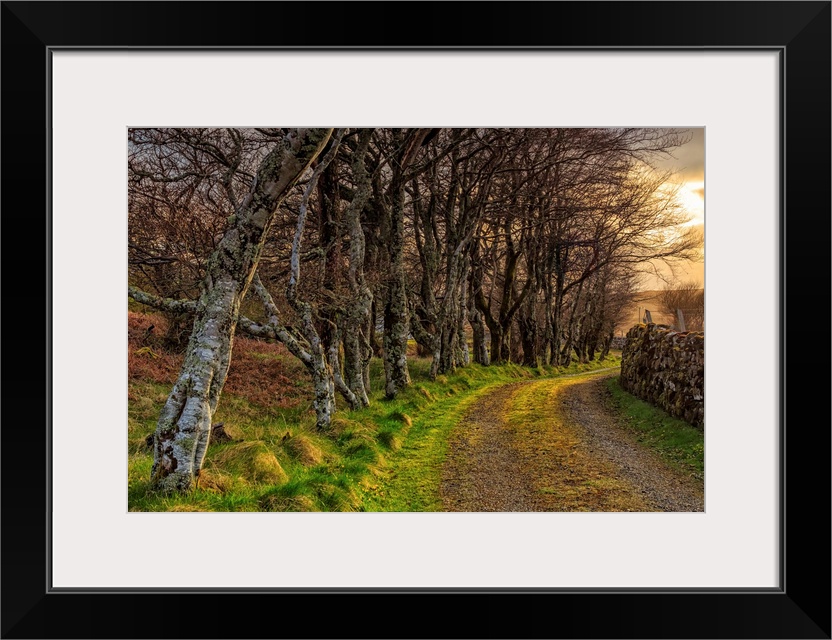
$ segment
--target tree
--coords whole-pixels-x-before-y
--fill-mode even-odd
[[[350,295],[344,309],[344,373],[345,383],[361,406],[369,405],[370,382],[369,377],[369,366],[372,355],[371,336],[375,321],[373,312],[373,295],[365,274],[365,235],[361,223],[361,215],[370,197],[371,183],[365,162],[374,129],[360,129],[356,149],[352,152],[351,165],[354,184],[354,194],[344,214],[346,229],[349,239],[349,263],[347,274]]]
[[[384,208],[388,233],[389,272],[384,310],[383,351],[386,383],[385,392],[387,398],[391,399],[411,383],[407,362],[407,343],[410,332],[410,311],[408,306],[407,281],[404,261],[405,245],[406,185],[410,178],[410,169],[430,129],[391,129],[390,141],[392,149],[389,155],[390,177],[387,193],[379,202]]]
[[[659,296],[659,302],[663,313],[673,318],[673,324],[676,329],[680,329],[677,313],[681,311],[684,317],[685,329],[689,331],[704,331],[704,290],[696,281],[687,281],[678,284],[671,283],[665,286]]]
[[[468,304],[469,272],[475,231],[488,210],[492,179],[502,154],[493,144],[496,130],[454,130],[437,135],[429,153],[428,170],[413,180],[410,192],[413,211],[413,235],[419,262],[411,271],[421,273],[419,290],[413,294],[411,325],[414,338],[432,358],[430,377],[467,365],[470,359],[464,325],[469,313]]]
[[[228,189],[235,211],[208,263],[195,309],[193,327],[181,371],[162,410],[154,436],[154,461],[151,473],[154,484],[161,489],[183,491],[191,487],[201,468],[210,438],[211,424],[228,371],[240,306],[255,273],[264,240],[277,208],[304,172],[316,158],[330,138],[333,129],[289,129],[261,159],[247,195],[239,203]]]

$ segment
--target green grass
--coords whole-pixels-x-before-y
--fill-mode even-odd
[[[359,411],[338,410],[330,432],[320,433],[314,427],[314,414],[307,403],[295,408],[264,407],[224,392],[214,422],[227,422],[242,441],[210,445],[199,486],[186,494],[168,495],[153,492],[149,482],[152,454],[143,441],[155,429],[156,421],[170,389],[165,385],[142,381],[131,381],[128,422],[128,505],[134,511],[440,511],[439,486],[448,436],[468,406],[493,386],[515,381],[617,366],[620,358],[612,357],[598,364],[527,368],[512,364],[486,367],[473,364],[431,382],[428,378],[430,359],[408,359],[413,384],[392,401],[384,399],[382,361],[374,360],[371,366],[372,393],[370,406]]]
[[[624,419],[624,423],[630,428],[640,442],[654,451],[672,467],[699,480],[704,480],[704,435],[703,431],[671,416],[661,409],[644,402],[621,388],[618,377],[612,377],[606,383],[613,407],[617,409]]]

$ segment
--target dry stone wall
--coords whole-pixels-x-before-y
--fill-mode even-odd
[[[699,428],[704,428],[704,332],[677,332],[660,325],[650,324],[640,324],[630,328],[622,354],[620,382],[624,389],[636,396]]]

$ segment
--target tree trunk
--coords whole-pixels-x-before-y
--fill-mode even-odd
[[[607,333],[602,344],[601,352],[598,359],[602,361],[608,356],[614,336],[614,328]]]
[[[491,337],[490,352],[492,355],[492,360],[496,365],[505,361],[505,355],[503,347],[504,336],[502,326],[495,324],[495,326],[490,327],[490,339]]]
[[[359,144],[353,153],[352,168],[355,185],[354,197],[345,211],[344,216],[350,240],[348,278],[351,298],[346,304],[344,344],[345,383],[357,399],[361,406],[369,406],[369,375],[365,376],[365,365],[368,369],[371,352],[369,345],[372,324],[373,294],[366,282],[364,273],[365,251],[365,238],[361,223],[361,214],[369,199],[371,184],[365,165],[365,159],[374,129],[362,129],[359,133]]]
[[[344,379],[346,385],[358,399],[362,406],[369,406],[369,389],[365,388],[364,371],[364,347],[362,336],[364,328],[356,318],[350,317],[347,321],[345,334],[343,339],[344,351]]]
[[[575,329],[577,320],[577,311],[581,296],[583,283],[579,283],[578,287],[574,294],[574,299],[572,303],[563,346],[561,352],[561,360],[560,364],[567,367],[571,362],[571,358],[573,347],[573,341],[575,333]]]
[[[451,373],[455,370],[456,364],[455,357],[455,346],[457,335],[455,327],[446,325],[442,331],[440,342],[439,365],[439,371],[442,373]]]
[[[298,218],[290,256],[290,275],[285,297],[300,318],[300,332],[308,343],[315,396],[313,403],[316,413],[316,427],[319,431],[328,429],[335,409],[334,391],[336,386],[335,369],[339,364],[335,362],[335,368],[328,358],[329,354],[323,338],[315,324],[315,310],[310,302],[298,297],[298,287],[300,280],[300,247],[307,217],[309,200],[321,175],[332,161],[337,153],[340,142],[345,132],[342,127],[334,136],[331,148],[315,168],[305,189],[298,213]],[[338,388],[352,404],[355,400],[354,396],[345,388],[338,369],[337,374]],[[332,337],[332,344],[335,349],[336,361],[339,344],[337,337]],[[327,328],[336,324],[323,321]]]
[[[441,353],[440,335],[436,334],[436,326],[432,323],[428,324],[423,322],[414,312],[411,316],[411,331],[414,338],[417,343],[424,351],[424,355],[432,358],[432,363],[429,372],[429,379],[434,381],[438,372]],[[429,327],[425,328],[425,324]]]
[[[383,345],[381,340],[379,339],[377,331],[378,311],[378,301],[381,297],[377,293],[373,295],[373,299],[371,307],[371,320],[369,336],[369,344],[371,348],[373,357],[382,358],[383,356]]]
[[[400,130],[394,130],[394,142],[398,145],[400,150],[394,158],[394,164],[390,187],[391,196],[389,241],[390,277],[388,281],[387,296],[384,312],[385,326],[383,338],[385,375],[386,381],[385,394],[388,399],[392,399],[411,383],[407,361],[407,343],[410,331],[406,276],[404,266],[404,222],[406,169],[412,161],[422,141],[430,129],[414,130],[407,134]]]
[[[486,329],[482,314],[472,302],[469,306],[469,322],[472,328],[473,340],[474,362],[486,366],[490,364],[489,352],[486,343],[485,333]]]
[[[320,174],[317,185],[319,209],[319,246],[323,251],[323,291],[333,299],[339,290],[341,261],[339,229],[341,225],[338,208],[338,182],[335,173],[335,163],[331,163]],[[330,353],[335,341],[335,323],[337,311],[332,304],[327,303],[319,305],[318,314],[321,319],[319,331],[324,351]]]
[[[480,304],[487,305],[482,289],[482,275],[481,270],[477,262],[478,245],[476,239],[472,248],[472,262],[469,277],[469,288],[468,319],[472,328],[473,340],[474,362],[486,366],[490,365],[490,358],[488,348],[486,344],[486,322],[483,313],[480,309]]]
[[[554,269],[555,273],[554,298],[550,312],[551,322],[551,363],[555,365],[560,365],[562,340],[563,338],[563,312],[565,281],[565,265],[567,257],[567,250],[557,245],[554,252]]]
[[[331,129],[298,129],[289,132],[281,145],[270,152],[262,161],[250,193],[241,204],[209,261],[195,315],[193,328],[180,374],[160,414],[154,438],[154,460],[151,473],[152,482],[158,489],[184,491],[191,487],[201,468],[209,441],[211,424],[228,371],[240,305],[256,269],[266,232],[281,201],[322,149],[332,133]]]
[[[332,375],[332,379],[334,386],[349,404],[351,409],[356,410],[369,405],[369,401],[363,393],[363,380],[361,380],[361,385],[358,391],[364,395],[360,398],[347,383],[342,375],[340,360],[341,333],[336,324],[331,333],[332,343],[328,350],[328,360]],[[324,425],[328,427],[331,420],[331,414],[330,419]]]
[[[461,292],[456,314],[457,329],[457,364],[464,367],[470,365],[470,355],[467,337],[465,331],[465,326],[466,314],[468,306],[468,275],[469,265],[467,261],[466,262],[463,275],[460,281]]]
[[[537,341],[537,322],[534,316],[534,304],[529,304],[526,309],[518,314],[518,319],[519,337],[522,344],[522,348],[523,354],[522,361],[525,366],[536,367],[538,362]]]
[[[407,298],[404,283],[395,276],[389,287],[388,298],[384,312],[385,327],[383,337],[384,368],[386,381],[385,394],[388,399],[392,399],[403,389],[410,385],[410,379],[406,354],[409,331],[408,326],[408,319]]]
[[[438,324],[437,304],[434,293],[434,288],[439,266],[439,249],[437,245],[435,196],[431,195],[427,207],[422,201],[422,196],[418,178],[412,180],[413,200],[414,239],[422,268],[420,295],[414,297],[411,315],[411,332],[417,344],[417,354],[421,357],[432,357],[433,361],[430,371],[430,379],[435,380],[439,365],[439,343],[441,328]]]

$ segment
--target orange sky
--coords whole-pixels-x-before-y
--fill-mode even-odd
[[[681,185],[679,199],[690,216],[688,225],[700,227],[704,232],[704,136],[705,132],[704,128],[688,128],[692,140],[680,147],[673,153],[673,157],[661,161],[660,168],[676,171],[676,180]],[[673,272],[663,265],[656,265],[657,270],[668,278],[675,276],[680,281],[694,280],[704,286],[704,261],[699,262],[686,261],[673,264]],[[653,276],[645,276],[642,290],[664,289],[664,283],[660,278]],[[704,245],[702,249],[704,255]]]

